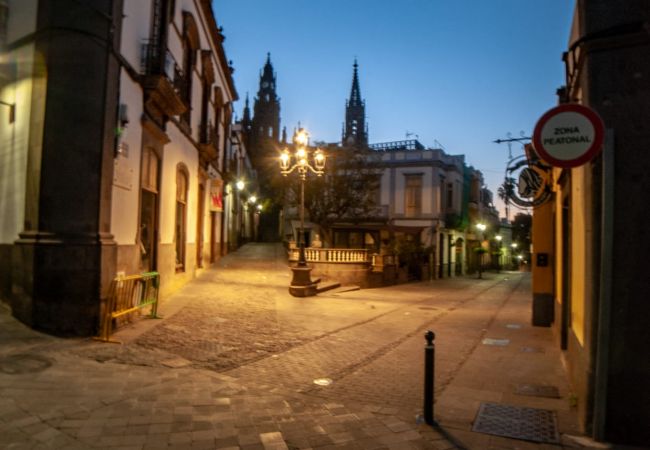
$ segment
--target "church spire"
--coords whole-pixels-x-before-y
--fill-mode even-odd
[[[275,76],[272,64],[270,58],[270,52],[267,52],[267,59],[265,65],[264,65],[262,74],[260,78],[260,82],[262,83],[266,82],[269,85],[275,85]]]
[[[349,100],[346,103],[346,116],[344,129],[342,139],[342,144],[346,146],[365,147],[368,145],[367,127],[365,121],[365,102],[361,97],[359,85],[358,68],[358,64],[355,57],[353,68],[353,75],[352,86]]]
[[[352,85],[350,97],[348,105],[351,106],[358,106],[362,104],[359,85],[358,74],[358,65],[356,57],[353,66],[354,68]]]
[[[262,70],[260,72],[259,88],[253,102],[253,113],[250,132],[251,138],[251,152],[260,155],[265,155],[271,151],[272,143],[278,143],[280,136],[280,100],[277,95],[276,90],[276,77],[270,57],[270,53],[267,53],[267,58]]]
[[[247,91],[245,101],[245,105],[243,111],[242,124],[245,132],[249,132],[251,127],[251,117],[249,103],[249,96]]]

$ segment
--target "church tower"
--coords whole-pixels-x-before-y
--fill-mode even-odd
[[[280,106],[279,99],[276,93],[276,77],[270,59],[270,53],[268,53],[266,62],[260,77],[260,83],[258,92],[254,101],[253,114],[251,126],[252,148],[253,153],[257,156],[262,156],[267,153],[269,144],[278,143],[280,135]]]
[[[352,146],[360,148],[367,147],[368,143],[368,133],[367,126],[365,122],[365,101],[361,99],[358,76],[358,65],[355,58],[352,86],[350,97],[346,104],[346,108],[345,121],[342,139],[343,146]]]

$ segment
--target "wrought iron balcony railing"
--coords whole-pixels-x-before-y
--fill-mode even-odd
[[[177,63],[173,55],[169,49],[154,42],[150,41],[143,41],[141,49],[141,72],[145,75],[161,75],[166,77],[173,86],[177,94],[182,97],[185,92],[187,83],[182,71],[180,67]]]

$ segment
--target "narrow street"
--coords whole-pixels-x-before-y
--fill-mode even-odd
[[[113,335],[122,345],[83,340],[59,340],[23,330],[3,313],[4,342],[0,356],[15,354],[41,355],[52,365],[40,372],[17,374],[0,373],[0,447],[21,437],[32,443],[34,433],[4,434],[14,414],[35,418],[80,444],[132,448],[162,448],[168,446],[268,448],[261,435],[280,432],[285,448],[310,448],[336,445],[352,448],[491,448],[554,448],[558,447],[471,432],[471,425],[481,401],[512,401],[557,410],[560,432],[573,432],[576,425],[567,401],[568,389],[549,330],[530,327],[530,277],[528,273],[489,273],[481,280],[466,277],[299,298],[288,295],[289,272],[280,246],[251,243],[222,261],[160,305],[161,320],[140,319]],[[436,416],[446,433],[441,433],[417,421],[422,409],[424,332],[428,329],[436,332]],[[561,398],[534,398],[511,394],[517,381],[557,386]],[[33,394],[56,385],[67,387],[52,395],[60,401],[50,405]],[[509,346],[485,346],[483,339],[508,340]],[[114,422],[110,431],[98,418],[125,418]]]

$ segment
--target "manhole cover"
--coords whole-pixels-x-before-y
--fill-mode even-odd
[[[557,419],[555,411],[491,403],[482,403],[475,419],[472,431],[523,440],[546,443],[559,443],[559,435],[557,429]]]
[[[319,378],[313,380],[313,383],[320,386],[327,386],[331,385],[333,381],[331,379],[327,378]]]
[[[510,343],[510,339],[498,339],[486,338],[482,340],[483,345],[502,346],[506,346]]]
[[[40,372],[50,367],[53,362],[45,357],[37,355],[21,354],[15,354],[0,359],[0,372],[8,374],[19,374]]]
[[[517,386],[515,393],[520,395],[535,396],[539,397],[556,398],[560,398],[558,387],[547,385],[521,384]]]

